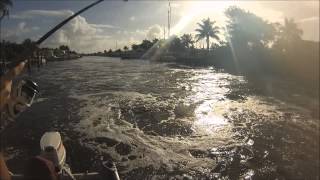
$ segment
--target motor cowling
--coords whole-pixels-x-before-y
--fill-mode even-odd
[[[60,133],[58,132],[47,132],[41,137],[40,144],[41,152],[41,156],[53,162],[57,172],[59,172],[65,163],[66,157],[66,151],[63,144]]]

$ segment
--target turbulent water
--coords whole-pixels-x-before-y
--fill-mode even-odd
[[[39,139],[45,131],[53,130],[61,132],[67,150],[68,162],[74,172],[97,169],[102,158],[115,160],[122,179],[254,179],[319,179],[319,101],[307,95],[307,90],[291,82],[265,78],[261,87],[250,83],[243,77],[235,76],[214,68],[191,68],[170,64],[160,64],[137,60],[125,61],[114,58],[84,57],[79,60],[59,62],[52,62],[31,75],[41,88],[41,92],[35,104],[26,112],[20,116],[5,138],[6,151],[9,158],[8,163],[13,172],[21,172],[26,158],[39,153]]]

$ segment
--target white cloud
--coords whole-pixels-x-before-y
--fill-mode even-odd
[[[13,29],[8,29],[4,28],[3,31],[3,35],[4,39],[13,41],[20,42],[25,39],[22,38],[27,34],[33,31],[38,31],[40,28],[37,26],[28,26],[26,22],[22,21],[23,22],[19,22],[16,27],[12,28]]]
[[[102,24],[92,24],[88,23],[86,19],[81,16],[77,16],[67,24],[59,30],[43,43],[42,47],[50,47],[54,48],[63,45],[68,45],[70,48],[79,52],[92,52],[108,50],[108,49],[123,48],[125,45],[130,47],[133,43],[137,43],[146,38],[146,30],[142,30],[128,31],[114,26]],[[107,31],[111,29],[112,30],[118,29],[111,37]]]
[[[89,24],[93,27],[98,28],[106,28],[117,29],[120,28],[112,25],[104,24]]]
[[[275,11],[281,12],[285,18],[286,17],[293,18],[297,20],[314,16],[319,16],[319,1],[269,1],[262,1],[257,4],[259,4],[266,9],[271,9]],[[266,17],[270,16],[266,13]]]
[[[131,21],[135,21],[136,20],[135,16],[131,16],[130,19]]]
[[[24,30],[26,26],[26,22],[20,22],[18,25],[19,30]]]
[[[110,42],[112,40],[113,43],[111,47],[113,49],[115,48],[115,44],[117,41],[117,48],[121,48],[125,46],[131,47],[132,44],[139,44],[144,39],[146,39],[146,34],[147,36],[148,29],[145,30],[139,29],[132,31],[123,30],[119,30],[114,34],[112,35],[114,36],[110,38]]]
[[[157,24],[152,26],[148,29],[147,36],[147,38],[150,40],[157,38],[161,38],[163,36],[162,31],[162,29],[160,25]]]
[[[11,18],[18,19],[31,19],[37,17],[44,17],[42,16],[51,17],[66,17],[70,16],[74,14],[71,10],[26,10],[28,11],[24,11],[18,14],[14,14],[10,16]]]
[[[70,48],[79,52],[92,52],[101,51],[109,49],[122,48],[126,46],[130,47],[134,43],[140,43],[144,39],[153,39],[162,37],[162,31],[160,25],[153,25],[147,28],[133,30],[127,29],[125,30],[113,25],[105,24],[98,24],[90,23],[82,16],[78,16],[66,24],[45,41],[43,42],[42,47],[50,47],[55,48],[61,45],[68,45]],[[44,16],[57,17],[67,17],[73,14],[73,12],[69,10],[56,11],[38,10],[30,10],[15,15],[14,18],[19,19],[24,19],[24,21],[19,23],[15,28],[10,29],[6,29],[5,35],[7,40],[20,42],[27,37],[36,40],[45,32],[33,34],[32,32],[39,30],[39,26],[30,26],[28,20],[31,18]]]
[[[56,47],[63,44],[69,45],[73,49],[80,52],[90,52],[98,50],[102,50],[111,44],[108,40],[109,36],[100,33],[105,31],[99,29],[105,25],[89,24],[83,16],[77,16],[76,18],[72,20],[58,31],[54,35],[44,42],[43,46]]]
[[[45,41],[43,42],[42,46],[55,48],[61,45],[66,45],[70,46],[70,48],[79,52],[89,52],[102,51],[110,48],[114,49],[116,40],[118,45],[117,48],[121,48],[126,45],[127,46],[131,46],[131,44],[140,42],[141,40],[145,39],[149,29],[149,37],[156,37],[157,31],[154,27],[146,30],[140,30],[140,29],[133,31],[123,30],[119,27],[113,25],[105,24],[96,24],[90,23],[82,16],[77,16],[72,20],[65,25]],[[38,17],[58,17],[65,18],[75,13],[70,10],[28,10],[11,16],[12,18],[29,20]],[[28,32],[39,30],[39,26],[27,27],[27,22],[20,22],[17,27],[14,31],[7,29],[5,33],[6,39],[14,41],[22,41]],[[38,34],[36,38],[41,38]],[[131,17],[130,19],[135,19],[135,17]],[[113,32],[112,36],[108,35]],[[115,30],[118,32],[115,34]]]
[[[299,21],[297,21],[298,27],[301,29],[303,29],[303,38],[307,40],[315,41],[319,41],[319,17],[312,17],[308,18],[302,19]]]
[[[304,18],[300,20],[296,22],[299,22],[297,23],[309,22],[312,21],[310,22],[315,21],[317,21],[314,23],[319,22],[319,17],[313,16],[314,17]]]
[[[263,1],[259,1],[255,3],[247,2],[249,6],[245,8],[260,16],[272,22],[278,22],[283,23],[285,17],[290,18],[294,18],[295,21],[303,31],[302,38],[308,40],[319,41],[319,1]]]

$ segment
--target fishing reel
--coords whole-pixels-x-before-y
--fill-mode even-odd
[[[8,104],[8,112],[10,117],[12,118],[16,118],[20,113],[24,111],[29,107],[31,106],[33,102],[36,95],[37,94],[39,93],[39,89],[38,84],[30,80],[21,80],[16,84],[17,85],[13,87],[11,95],[11,100]]]

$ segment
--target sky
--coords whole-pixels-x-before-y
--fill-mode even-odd
[[[68,45],[71,49],[84,53],[100,51],[111,49],[123,48],[125,45],[129,47],[134,43],[138,43],[145,39],[164,38],[164,28],[167,32],[167,22],[168,0],[152,0],[131,0],[127,1],[117,0],[109,1],[105,1],[93,7],[71,21],[45,41],[41,46],[46,47],[56,47],[63,44]],[[220,1],[209,0],[205,1],[195,0],[182,1],[182,0],[171,1],[172,16],[171,14],[171,35],[181,35],[185,33],[195,34],[196,24],[206,17],[216,21],[216,25],[222,28],[225,27],[227,19],[224,14],[225,9],[233,5],[240,7],[257,15],[270,22],[276,22],[283,23],[285,17],[290,18],[294,18],[298,25],[304,32],[302,37],[306,40],[319,41],[319,1],[250,1],[240,0],[234,1],[230,0]],[[20,42],[27,38],[34,40],[38,39],[53,27],[66,18],[78,10],[93,2],[89,0],[13,0],[13,5],[11,8],[9,18],[5,18],[2,23],[2,35],[3,39],[17,42]],[[223,38],[223,32],[220,36]]]

